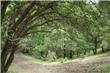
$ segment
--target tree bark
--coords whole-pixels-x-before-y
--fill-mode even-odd
[[[97,52],[98,41],[96,36],[94,39],[94,46],[93,53],[94,55],[98,53]]]
[[[5,73],[9,70],[8,69],[12,62],[14,58],[14,54],[16,50],[15,48],[17,47],[16,43],[14,42],[9,41],[11,40],[7,40],[6,43],[3,48],[1,54],[1,73]],[[9,58],[8,56],[9,54]]]
[[[7,60],[5,67],[5,72],[7,72],[14,58],[14,54],[16,50],[12,49],[14,50],[10,53],[10,55]]]
[[[86,55],[86,49],[84,52],[84,55]]]
[[[7,40],[2,50],[1,55],[1,73],[4,73],[5,64],[7,57],[9,53],[9,49],[7,48],[10,48],[11,44],[10,45],[9,40]]]

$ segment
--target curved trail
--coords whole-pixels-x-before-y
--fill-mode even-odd
[[[104,72],[103,70],[99,69],[97,71],[96,67],[101,65],[102,64],[110,64],[110,57],[104,57],[95,61],[89,61],[83,60],[75,62],[71,62],[62,64],[49,65],[45,65],[37,64],[31,62],[27,59],[22,57],[23,56],[17,55],[14,60],[14,63],[20,67],[20,69],[18,73],[110,73],[110,72]]]

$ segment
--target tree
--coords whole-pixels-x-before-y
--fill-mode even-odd
[[[39,2],[41,1],[37,2],[10,2],[10,3],[9,5],[7,1],[1,3],[3,4],[1,5],[6,6],[4,11],[3,7],[2,9],[3,13],[2,20],[3,20],[5,20],[6,16],[9,21],[7,24],[8,29],[7,30],[6,42],[5,40],[4,43],[1,54],[2,61],[1,59],[2,68],[1,71],[2,73],[6,73],[14,58],[14,54],[18,45],[18,41],[19,42],[21,38],[23,38],[29,34],[32,33],[38,32],[42,32],[44,31],[45,33],[45,30],[36,30],[35,32],[34,28],[40,27],[43,26],[49,22],[52,22],[56,20],[60,20],[62,19],[54,18],[48,19],[44,17],[47,15],[49,15],[49,13],[54,13],[53,11],[53,7],[58,5],[56,4],[58,3],[51,1],[53,2]],[[9,10],[10,8],[11,12],[7,10],[8,8]],[[2,22],[2,24],[5,24],[3,22],[3,21]],[[12,9],[10,7],[11,4]],[[44,22],[41,21],[43,20]],[[4,25],[1,26],[3,27]],[[7,14],[9,15],[6,15]]]
[[[2,7],[5,7],[1,9],[3,10],[2,15],[3,13],[2,19],[2,27],[4,31],[5,26],[6,25],[8,27],[6,30],[7,31],[1,32],[3,33],[5,32],[6,34],[2,37],[4,38],[5,36],[5,40],[3,40],[4,44],[3,44],[1,56],[2,60],[1,59],[2,65],[2,73],[6,73],[8,69],[14,58],[14,54],[16,50],[15,48],[17,48],[18,44],[20,40],[20,39],[25,37],[29,34],[39,32],[47,32],[51,30],[48,28],[47,27],[48,24],[49,26],[51,22],[59,21],[60,19],[60,21],[65,19],[66,18],[65,14],[63,17],[61,13],[59,13],[57,9],[56,9],[58,5],[58,2],[54,1],[50,2],[39,2],[41,1],[33,2],[12,2],[12,0],[9,4],[7,1],[3,1],[5,2],[2,2]],[[43,29],[47,29],[48,30],[45,30]],[[4,26],[3,24],[5,24]],[[10,49],[10,53],[9,51]]]

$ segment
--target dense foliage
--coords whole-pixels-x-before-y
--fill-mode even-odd
[[[31,41],[30,41],[34,48],[33,48],[31,53],[29,54],[37,58],[44,60],[49,60],[51,59],[53,62],[55,59],[64,58],[73,58],[80,57],[80,55],[93,54],[101,53],[106,52],[110,50],[109,46],[109,42],[110,32],[109,33],[110,28],[109,21],[110,21],[109,14],[109,2],[100,2],[96,4],[92,3],[80,2],[64,2],[62,3],[58,3],[59,5],[55,7],[55,10],[59,11],[60,15],[63,15],[61,16],[65,17],[65,21],[61,21],[53,22],[49,24],[48,24],[47,28],[52,29],[51,32],[47,33],[43,32],[37,32],[39,33],[29,35],[24,41],[28,38],[29,39],[31,39]],[[103,7],[105,3],[106,5],[107,6]],[[29,41],[30,40],[27,40],[27,44]],[[56,17],[55,15],[54,18]],[[50,58],[48,58],[49,56]],[[50,27],[51,26],[53,27]]]

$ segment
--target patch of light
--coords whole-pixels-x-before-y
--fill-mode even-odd
[[[86,3],[91,4],[98,4],[99,0],[87,0]]]
[[[94,3],[97,4],[99,1],[100,0],[90,0]]]

